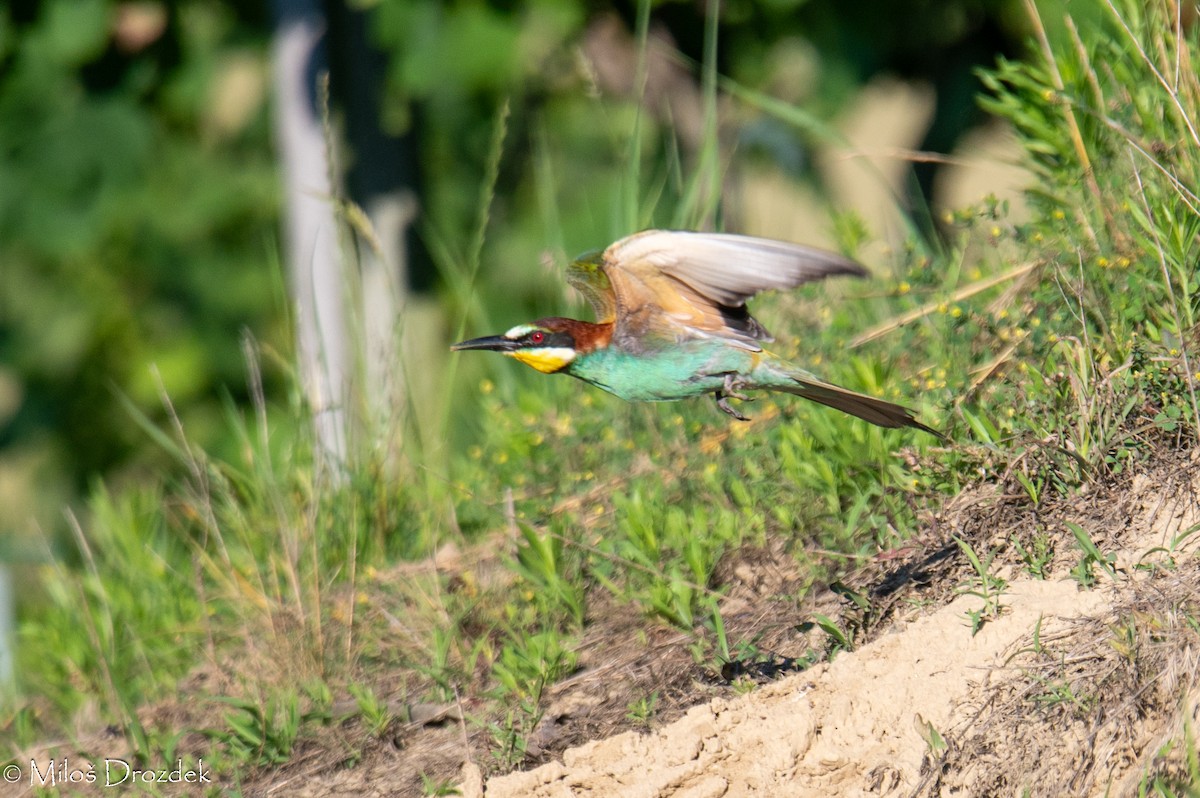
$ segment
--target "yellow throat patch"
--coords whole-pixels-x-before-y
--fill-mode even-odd
[[[524,349],[503,353],[543,373],[552,373],[560,370],[569,364],[574,358],[576,353],[573,349],[565,347],[549,347],[545,348]]]

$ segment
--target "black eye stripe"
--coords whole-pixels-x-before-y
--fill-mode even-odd
[[[546,347],[561,347],[574,348],[574,340],[568,333],[558,332],[533,331],[525,336],[524,340],[529,343],[537,346]],[[539,342],[536,337],[539,333],[543,336]]]

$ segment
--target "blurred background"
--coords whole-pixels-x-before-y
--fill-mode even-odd
[[[568,257],[649,226],[713,227],[850,249],[886,279],[891,251],[916,237],[936,246],[941,211],[991,194],[1016,198],[1023,184],[1003,128],[981,115],[974,68],[1019,53],[1028,34],[1022,0],[751,0],[630,2],[591,0],[364,0],[355,3],[114,0],[13,0],[0,11],[0,561],[44,563],[68,530],[64,515],[99,479],[111,484],[166,479],[179,462],[163,451],[152,430],[181,428],[200,447],[220,458],[239,445],[229,422],[261,387],[268,409],[304,400],[334,411],[347,401],[346,373],[367,371],[368,412],[430,406],[454,414],[433,378],[447,361],[444,343],[465,328],[482,335],[534,314],[569,309],[558,269]],[[322,304],[343,329],[341,342],[305,353],[304,331]]]

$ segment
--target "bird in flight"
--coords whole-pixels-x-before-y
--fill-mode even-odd
[[[908,408],[827,383],[762,348],[762,343],[774,340],[763,326],[749,314],[745,302],[762,291],[787,289],[836,275],[868,276],[865,267],[840,255],[792,243],[733,234],[648,230],[623,238],[603,250],[582,255],[568,267],[567,280],[591,302],[597,317],[596,323],[553,316],[517,326],[502,334],[456,342],[451,350],[492,350],[510,356],[544,373],[565,373],[629,401],[671,401],[712,394],[721,410],[738,420],[747,420],[728,400],[748,400],[743,391],[781,391],[818,402],[885,428],[913,427],[942,437],[940,433],[916,420]]]

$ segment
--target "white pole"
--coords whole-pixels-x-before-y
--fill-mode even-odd
[[[295,306],[300,368],[314,417],[316,439],[333,475],[341,472],[347,453],[349,383],[352,375],[350,340],[347,323],[347,288],[343,272],[330,176],[331,168],[316,97],[318,76],[326,69],[323,53],[324,21],[319,4],[305,0],[282,0],[275,5],[279,19],[273,46],[275,73],[275,127],[285,191],[285,251]]]

